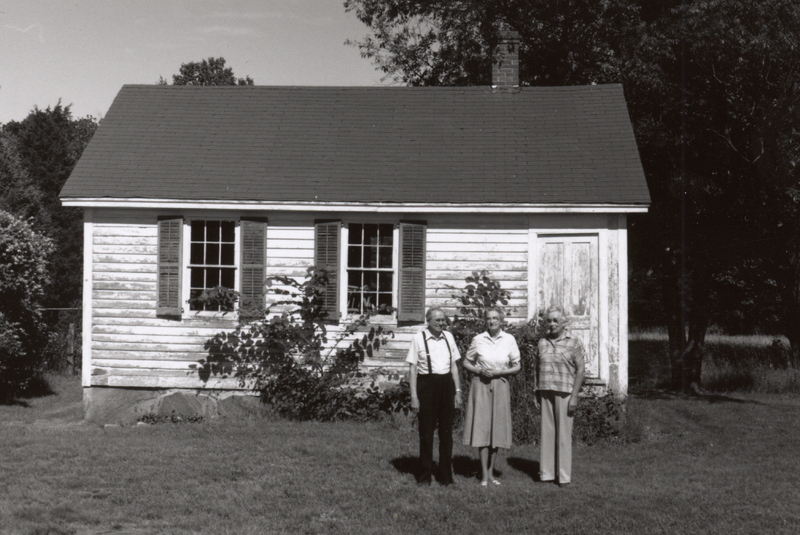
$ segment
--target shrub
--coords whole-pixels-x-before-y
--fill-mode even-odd
[[[383,412],[409,410],[410,398],[407,384],[382,391],[375,380],[359,370],[359,363],[379,349],[392,334],[381,327],[369,327],[369,318],[376,310],[357,318],[332,340],[328,339],[327,314],[323,307],[324,290],[328,280],[326,271],[310,268],[305,281],[301,283],[289,277],[274,277],[269,280],[270,288],[276,280],[284,288],[273,288],[272,292],[288,297],[271,306],[289,306],[288,310],[269,318],[240,325],[232,332],[220,332],[205,344],[210,356],[197,367],[203,380],[213,376],[238,378],[241,384],[260,392],[263,401],[271,405],[278,414],[295,419],[329,421],[347,419],[365,420],[377,418]],[[369,328],[353,341],[347,341]]]
[[[42,342],[43,327],[37,307],[43,298],[45,286],[50,281],[46,270],[47,257],[53,250],[52,241],[34,231],[28,222],[0,210],[0,396],[10,398],[25,389],[40,367],[39,348]]]

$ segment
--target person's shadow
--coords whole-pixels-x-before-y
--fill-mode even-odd
[[[506,458],[506,463],[512,468],[526,474],[534,481],[540,481],[539,468],[540,470],[540,463],[526,458],[512,457]]]

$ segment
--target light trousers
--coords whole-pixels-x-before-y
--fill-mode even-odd
[[[568,415],[568,408],[570,393],[565,393],[547,390],[541,392],[541,429],[540,460],[540,481],[556,481],[560,484],[571,483],[572,456],[572,440],[573,418]]]

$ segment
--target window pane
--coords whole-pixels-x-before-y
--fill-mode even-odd
[[[190,298],[193,299],[200,297],[202,290],[197,289],[195,290],[191,290],[190,294]],[[190,310],[203,310],[203,309],[202,305],[199,305],[192,303],[190,305]]]
[[[379,247],[379,267],[388,269],[392,268],[392,247]]]
[[[220,246],[215,243],[208,243],[206,246],[206,254],[205,263],[211,265],[219,265],[220,261],[219,257],[220,253]]]
[[[361,248],[358,246],[352,246],[352,245],[348,247],[348,267],[353,268],[362,267],[361,260]]]
[[[220,221],[206,221],[206,240],[208,241],[219,242],[220,238]]]
[[[191,241],[197,241],[199,242],[204,241],[205,233],[205,226],[204,221],[191,221]]]
[[[364,267],[373,268],[378,268],[377,259],[377,247],[364,247]]]
[[[383,245],[387,245],[391,246],[393,243],[393,225],[389,224],[379,224],[380,244]]]
[[[348,244],[358,244],[362,243],[362,225],[360,224],[354,223],[349,225],[349,233]]]
[[[368,271],[363,273],[364,281],[364,285],[366,289],[373,292],[377,290],[377,284],[378,272],[370,272]]]
[[[377,245],[378,241],[378,225],[374,224],[365,224],[364,227],[364,245]]]
[[[222,221],[221,224],[221,230],[222,232],[221,241],[231,243],[235,242],[235,223],[231,221]]]
[[[234,244],[223,244],[221,247],[221,265],[235,265],[235,255]]]
[[[206,268],[206,288],[213,288],[220,285],[220,269],[216,268]]]
[[[190,287],[195,288],[204,288],[204,272],[202,268],[192,268],[190,271]]]
[[[378,289],[382,292],[392,292],[392,282],[393,274],[391,273],[384,272],[379,274],[379,285]]]
[[[392,307],[392,295],[390,294],[380,293],[378,299],[378,306],[380,310],[384,310],[388,307]]]
[[[234,288],[235,284],[235,270],[228,268],[221,270],[221,282],[220,280],[221,286],[228,288]]]
[[[192,243],[190,250],[190,264],[204,264],[204,247],[202,243]]]

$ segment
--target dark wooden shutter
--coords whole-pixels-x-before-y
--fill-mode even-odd
[[[339,321],[339,260],[341,225],[341,221],[316,221],[315,226],[315,268],[328,270],[328,283],[324,298],[324,308],[329,321]]]
[[[425,261],[426,224],[421,222],[401,222],[399,226],[400,267],[399,274],[399,296],[398,321],[406,321],[425,322],[425,280],[426,276]]]
[[[241,217],[241,261],[240,284],[240,318],[254,318],[262,315],[265,305],[264,295],[266,272],[266,254],[267,218],[255,217]]]
[[[183,218],[179,216],[159,216],[158,221],[157,288],[158,286],[157,315],[162,316],[175,316],[180,317],[182,313],[181,298],[181,269]]]

